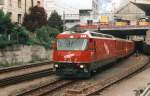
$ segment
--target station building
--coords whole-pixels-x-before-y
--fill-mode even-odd
[[[117,16],[119,18],[126,20],[132,20],[130,21],[135,20],[136,20],[140,18],[145,16],[145,12],[141,9],[132,3],[130,2],[129,2],[124,6],[123,6],[118,10],[115,12],[115,16]]]
[[[120,9],[115,12],[116,16],[119,18],[121,18],[127,20],[136,20],[143,17],[148,16],[150,16],[150,9],[149,11],[150,7],[150,0],[129,0],[127,4],[126,5],[121,7]]]
[[[34,6],[38,3],[36,2],[39,1],[41,2],[41,6],[43,6],[43,0],[33,0],[33,3],[32,0],[0,0],[0,9],[4,11],[5,13],[9,13],[11,16],[12,22],[17,22],[21,24],[23,21],[23,19],[25,12],[28,12],[30,7],[33,6]]]

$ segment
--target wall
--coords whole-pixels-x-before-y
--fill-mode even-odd
[[[2,64],[7,63],[17,63],[21,62],[24,63],[36,61],[45,60],[51,60],[51,55],[49,55],[53,53],[52,52],[51,50],[46,50],[44,47],[36,45],[32,46],[27,46],[22,45],[18,46],[15,46],[6,48],[2,50],[0,50],[0,62],[1,64],[4,63]]]

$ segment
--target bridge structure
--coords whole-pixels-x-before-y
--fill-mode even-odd
[[[101,33],[113,35],[117,37],[124,38],[126,38],[130,36],[136,36],[134,35],[139,36],[143,36],[145,40],[146,35],[148,31],[149,29],[150,31],[150,26],[145,26],[133,25],[135,26],[131,25],[122,26],[108,25],[81,25],[77,28],[81,30],[79,31],[87,31],[87,30],[100,32]]]

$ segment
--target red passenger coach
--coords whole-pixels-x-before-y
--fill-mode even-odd
[[[63,77],[89,77],[91,76],[91,72],[97,69],[98,68],[110,63],[120,58],[122,58],[131,54],[134,50],[134,43],[131,41],[123,39],[112,37],[114,36],[99,33],[95,32],[90,32],[88,31],[84,33],[75,33],[65,32],[60,34],[56,37],[57,39],[57,47],[58,48],[54,49],[53,56],[54,66],[56,74]]]

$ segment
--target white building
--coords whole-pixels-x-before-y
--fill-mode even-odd
[[[0,9],[4,11],[5,13],[9,13],[11,16],[12,22],[15,22],[22,23],[22,22],[25,12],[28,12],[29,9],[32,5],[31,0],[0,0]],[[43,0],[33,0],[33,5],[34,7],[37,3],[37,1],[40,1],[41,2],[41,6],[43,6]]]
[[[99,3],[98,5],[99,1],[97,0],[45,0],[44,2],[44,6],[48,14],[49,17],[51,13],[51,12],[55,10],[59,13],[58,14],[62,16],[62,19],[64,19],[66,23],[66,26],[69,28],[75,25],[82,23],[87,23],[88,20],[96,21],[98,17],[99,9]]]
[[[137,3],[150,4],[150,0],[129,0],[129,1]]]
[[[124,6],[120,8],[120,9],[115,12],[115,16],[119,17],[120,18],[125,20],[129,20],[133,21],[134,20],[139,20],[137,19],[141,18],[145,16],[145,12],[141,9],[137,7],[137,6],[130,2],[129,2]]]

